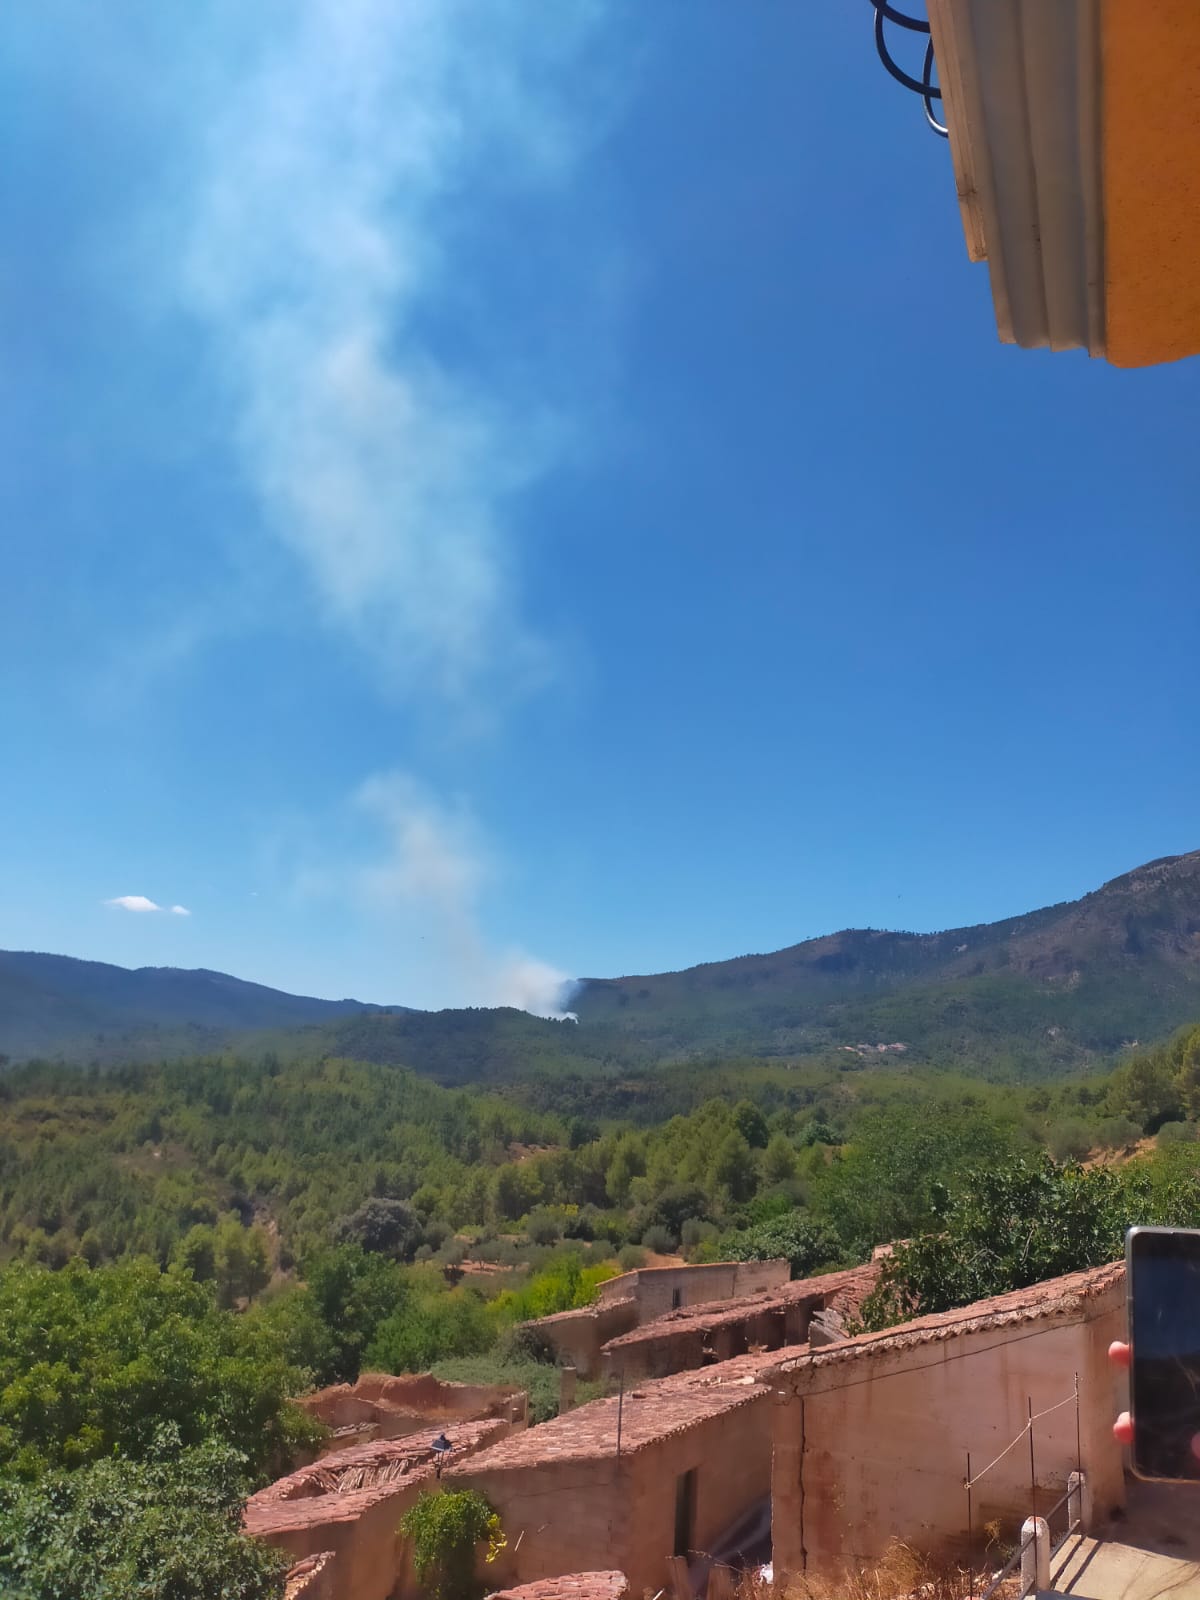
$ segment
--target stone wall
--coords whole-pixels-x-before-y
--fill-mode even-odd
[[[1123,1502],[1122,1456],[1110,1433],[1119,1398],[1106,1348],[1124,1330],[1124,1273],[1103,1268],[995,1300],[818,1351],[791,1363],[778,1382],[774,1411],[773,1528],[775,1573],[834,1573],[847,1562],[877,1557],[894,1537],[927,1551],[961,1558],[967,1551],[966,1455],[976,1475],[1022,1431],[1031,1398],[1035,1414],[1069,1400],[1035,1422],[1034,1457],[1040,1505],[1057,1501],[1076,1462],[1076,1407],[1071,1397],[1077,1373],[1081,1392],[1079,1450],[1098,1515]],[[996,1519],[1010,1535],[1031,1511],[1029,1446],[1022,1441],[985,1475],[973,1492],[974,1527]]]
[[[606,1341],[637,1326],[637,1306],[631,1297],[597,1303],[581,1309],[550,1315],[522,1326],[551,1349],[560,1365],[573,1365],[583,1379],[596,1376],[601,1370],[601,1350]]]

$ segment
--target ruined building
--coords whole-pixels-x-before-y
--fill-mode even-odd
[[[1110,1433],[1124,1381],[1107,1362],[1107,1347],[1124,1329],[1124,1270],[1115,1264],[869,1334],[853,1334],[848,1325],[874,1277],[870,1267],[790,1285],[758,1286],[735,1302],[680,1305],[612,1338],[628,1365],[621,1390],[528,1430],[504,1416],[453,1425],[451,1457],[436,1460],[436,1429],[335,1452],[251,1499],[245,1528],[301,1557],[334,1552],[295,1600],[417,1600],[398,1521],[418,1493],[441,1486],[480,1490],[499,1513],[509,1542],[486,1576],[494,1586],[521,1585],[521,1600],[614,1600],[623,1579],[634,1597],[686,1581],[701,1595],[713,1570],[772,1558],[776,1574],[836,1575],[847,1562],[869,1561],[897,1538],[923,1551],[960,1559],[989,1522],[1009,1536],[1031,1512],[1060,1500],[1071,1473],[1082,1473],[1090,1514],[1099,1519],[1124,1502],[1122,1456]],[[737,1340],[760,1345],[807,1334],[803,1340],[726,1356]],[[632,1376],[664,1365],[677,1368],[660,1377]]]

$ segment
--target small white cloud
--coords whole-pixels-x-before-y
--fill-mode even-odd
[[[109,899],[104,902],[107,906],[137,913],[157,912],[163,910],[158,904],[143,895],[126,895]]]
[[[175,904],[170,907],[170,914],[178,916],[188,917],[192,914],[189,909],[179,904]]]

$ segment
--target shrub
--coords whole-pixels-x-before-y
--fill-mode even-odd
[[[474,1571],[476,1545],[487,1540],[486,1560],[492,1561],[506,1543],[497,1514],[483,1496],[471,1490],[423,1494],[401,1519],[400,1529],[412,1542],[414,1568],[418,1581],[433,1600],[470,1600],[479,1590]]]
[[[716,1238],[718,1231],[714,1224],[695,1218],[688,1218],[683,1224],[681,1232],[681,1246],[684,1251],[689,1252],[694,1250],[705,1242]]]
[[[525,1230],[528,1238],[535,1245],[550,1245],[558,1241],[562,1234],[563,1229],[560,1217],[551,1209],[542,1207],[531,1211],[527,1217]]]
[[[482,1298],[474,1289],[458,1288],[416,1297],[404,1303],[378,1326],[364,1356],[368,1369],[395,1373],[424,1371],[443,1358],[474,1355],[487,1351],[495,1341],[495,1325]]]
[[[658,1254],[668,1254],[674,1251],[677,1241],[676,1237],[665,1227],[660,1224],[654,1224],[645,1230],[642,1237],[642,1244],[648,1250]]]
[[[305,1376],[288,1360],[284,1339],[259,1319],[217,1309],[211,1290],[180,1271],[163,1273],[151,1262],[139,1260],[91,1269],[79,1258],[55,1274],[43,1268],[10,1264],[0,1277],[0,1468],[31,1478],[53,1467],[74,1468],[114,1453],[137,1459],[145,1455],[163,1423],[175,1423],[184,1448],[216,1436],[244,1451],[255,1473],[284,1467],[297,1445],[314,1436],[310,1422],[286,1398],[302,1390]]]
[[[1196,1124],[1180,1121],[1170,1121],[1161,1125],[1156,1136],[1156,1144],[1161,1147],[1195,1142],[1197,1134]]]
[[[806,1277],[845,1258],[846,1250],[834,1229],[822,1222],[816,1221],[806,1212],[794,1211],[787,1215],[770,1220],[739,1234],[728,1236],[721,1241],[726,1259],[742,1261],[788,1259],[793,1279]]]
[[[635,1245],[628,1244],[621,1247],[617,1256],[617,1261],[622,1272],[637,1270],[645,1266],[646,1262],[646,1251]]]

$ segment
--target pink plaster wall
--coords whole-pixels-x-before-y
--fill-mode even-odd
[[[1079,1449],[1098,1515],[1123,1502],[1122,1462],[1110,1430],[1119,1397],[1106,1352],[1109,1342],[1123,1333],[1123,1287],[1098,1298],[1084,1318],[1014,1324],[820,1367],[788,1376],[775,1407],[773,1532],[776,1572],[834,1572],[848,1561],[878,1557],[893,1537],[929,1551],[963,1554],[967,1546],[966,1453],[975,1476],[1024,1428],[1030,1396],[1036,1413],[1070,1396],[1078,1372],[1081,1396]],[[1031,1513],[1029,1450],[1022,1442],[992,1469],[972,1493],[975,1528],[997,1518],[1009,1532]],[[1072,1402],[1034,1424],[1034,1464],[1043,1508],[1058,1499],[1076,1462],[1076,1410]]]

